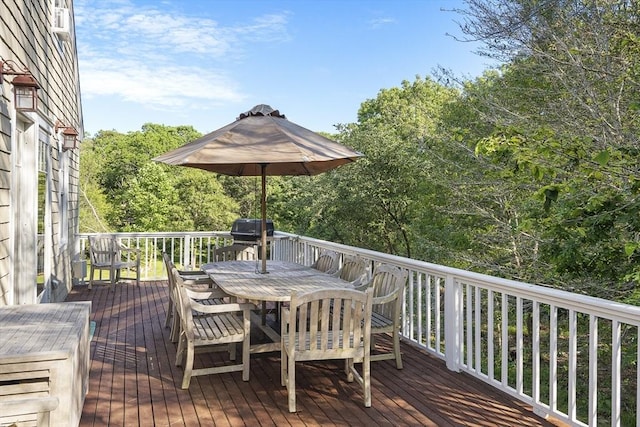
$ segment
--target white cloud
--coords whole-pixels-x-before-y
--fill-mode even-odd
[[[223,75],[214,72],[191,67],[178,66],[170,63],[158,68],[136,62],[112,60],[103,58],[80,64],[82,72],[82,87],[83,95],[89,98],[101,95],[114,95],[126,101],[144,104],[152,108],[177,109],[194,106],[193,102],[206,100],[219,101],[230,101],[234,102],[243,100],[245,96],[239,91],[234,88],[235,84]]]
[[[246,97],[225,66],[241,59],[249,44],[283,42],[288,40],[287,27],[287,13],[259,16],[233,27],[226,27],[207,17],[188,16],[174,9],[161,10],[153,6],[137,6],[127,0],[77,0],[75,6],[76,26],[83,97],[89,98],[104,95],[115,96],[126,101],[139,103],[151,108],[177,109],[203,102],[242,101]]]
[[[394,24],[398,21],[392,18],[374,18],[369,21],[369,25],[373,28],[375,29],[380,28],[387,25]]]

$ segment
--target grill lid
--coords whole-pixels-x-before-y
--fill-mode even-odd
[[[252,241],[260,239],[261,235],[261,219],[249,218],[241,218],[236,220],[235,220],[232,226],[231,233],[235,240],[241,240],[245,241],[250,240]],[[266,220],[267,230],[267,236],[273,236],[274,230],[273,221],[269,219]]]

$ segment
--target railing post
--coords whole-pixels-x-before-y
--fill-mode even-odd
[[[187,235],[186,234],[184,238],[183,259],[182,264],[186,270],[192,270],[190,269],[194,266],[191,266],[191,256],[190,252],[191,246],[190,240],[191,242],[191,236]]]
[[[453,275],[447,274],[445,280],[445,308],[444,312],[445,342],[445,357],[447,368],[452,371],[460,372],[459,362],[460,364],[461,344],[460,324],[461,314],[461,286],[457,283]]]

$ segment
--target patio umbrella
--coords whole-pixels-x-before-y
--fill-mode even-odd
[[[234,176],[262,176],[261,200],[261,217],[262,273],[266,273],[266,175],[315,175],[357,160],[362,154],[287,120],[283,114],[267,105],[261,104],[242,114],[233,122],[183,146],[152,159],[171,165],[181,165]]]

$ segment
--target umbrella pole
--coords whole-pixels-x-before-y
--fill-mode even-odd
[[[262,191],[261,192],[261,273],[267,273],[266,263],[267,261],[266,257],[267,251],[267,237],[266,214],[266,164],[261,164]]]

